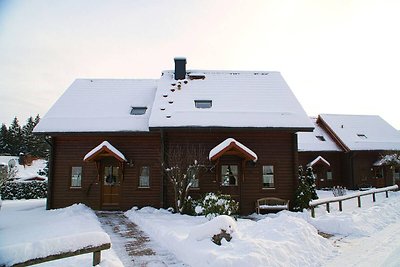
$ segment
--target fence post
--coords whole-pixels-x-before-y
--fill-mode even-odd
[[[100,264],[101,258],[101,251],[97,251],[93,252],[93,266],[97,266],[96,265]]]
[[[342,211],[342,201],[339,201],[339,211]]]
[[[386,195],[386,198],[388,198],[388,191],[385,191]]]
[[[313,206],[311,206],[311,214],[312,218],[315,218],[315,207]]]
[[[326,203],[326,209],[329,214],[330,212],[330,203],[328,203],[330,202]]]
[[[373,202],[376,202],[375,193],[372,193],[373,198]]]
[[[361,196],[356,197],[358,198],[358,207],[361,208]]]

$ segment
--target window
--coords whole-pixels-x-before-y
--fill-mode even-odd
[[[194,170],[193,169],[189,169],[188,173],[187,173],[189,180],[189,181],[191,184],[190,188],[199,188],[199,182],[198,175],[196,175]]]
[[[72,167],[71,170],[71,187],[76,188],[81,188],[82,172],[82,167]]]
[[[130,114],[133,115],[144,115],[146,113],[147,109],[147,107],[132,107]]]
[[[323,137],[325,136],[316,136],[317,139],[321,141],[325,141],[327,140]]]
[[[398,168],[394,168],[393,173],[394,182],[395,181],[399,181],[400,179],[400,169]]]
[[[104,169],[104,185],[114,185],[119,183],[118,179],[119,175],[119,167],[113,166],[105,166]]]
[[[330,181],[333,179],[332,172],[333,171],[327,171],[326,174],[327,180]]]
[[[263,168],[263,177],[262,175],[263,181],[263,188],[274,188],[274,166],[270,165],[264,165]]]
[[[357,134],[358,137],[362,139],[367,139],[367,136],[364,134]]]
[[[212,106],[212,100],[196,100],[194,101],[195,103],[195,107],[201,109],[211,108]]]
[[[238,166],[236,165],[221,165],[221,182],[222,186],[234,186],[238,185]]]
[[[147,166],[142,166],[140,170],[139,183],[139,187],[147,188],[150,187],[150,168]]]

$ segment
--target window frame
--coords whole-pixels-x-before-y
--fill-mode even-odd
[[[327,181],[333,181],[333,172],[331,170],[327,170],[326,173],[326,177]],[[327,174],[330,173],[330,175]]]
[[[189,181],[190,182],[193,180],[197,180],[197,186],[193,186],[193,184],[188,188],[191,190],[198,190],[200,189],[200,185],[199,172],[197,175],[197,178],[190,178]],[[186,174],[189,175],[189,172]]]
[[[151,169],[150,165],[140,165],[138,172],[138,188],[143,189],[147,189],[151,187],[150,179],[151,175]],[[148,185],[146,186],[141,184],[142,170],[143,168],[147,168],[148,170]],[[142,176],[145,177],[147,176]]]
[[[276,175],[276,165],[274,164],[263,164],[261,167],[261,175],[262,189],[267,190],[277,189],[276,188],[276,181],[275,177]],[[272,186],[265,186],[264,180],[264,176],[268,176],[267,175],[271,176],[271,174],[266,173],[265,175],[264,172],[264,168],[266,168],[267,167],[272,167]]]
[[[205,99],[201,100],[194,100],[195,108],[200,109],[208,109],[212,108],[212,102],[214,101],[210,100],[206,100]]]
[[[70,175],[69,179],[70,185],[70,189],[82,189],[82,182],[83,170],[83,166],[80,166],[76,165],[74,166],[70,166]],[[73,178],[74,172],[74,168],[79,169],[80,169],[79,178],[79,187],[78,185],[74,185],[73,180],[75,179]]]
[[[221,164],[220,170],[221,180],[220,185],[224,187],[232,187],[239,186],[239,180],[238,182],[239,176],[239,165],[237,164]],[[227,175],[222,173],[223,169],[223,166],[234,166],[236,167],[236,176],[231,169],[232,173],[232,174],[235,179],[235,184],[229,184],[231,183],[225,184],[224,181],[225,183],[224,177]],[[230,167],[226,167],[228,168]]]

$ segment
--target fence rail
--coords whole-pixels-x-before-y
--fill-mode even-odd
[[[398,185],[392,185],[394,186],[390,186],[382,188],[372,189],[365,191],[356,192],[348,195],[323,199],[314,200],[310,202],[311,214],[312,217],[315,218],[315,207],[326,204],[326,209],[329,214],[330,210],[330,203],[333,203],[338,202],[339,206],[339,211],[343,210],[342,202],[349,199],[358,198],[358,207],[361,207],[361,196],[372,195],[373,201],[374,203],[376,200],[376,194],[385,192],[386,196],[387,199],[389,195],[388,192],[391,191],[395,191],[399,189]]]

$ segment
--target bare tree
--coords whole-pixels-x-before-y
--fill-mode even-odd
[[[166,154],[167,161],[164,165],[164,169],[169,180],[172,183],[174,191],[175,210],[181,214],[188,199],[188,193],[190,188],[194,182],[198,181],[200,171],[206,167],[207,157],[204,149],[199,146],[189,145],[176,145],[169,150]]]

